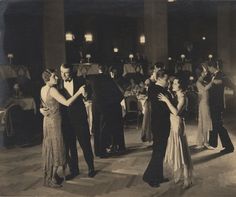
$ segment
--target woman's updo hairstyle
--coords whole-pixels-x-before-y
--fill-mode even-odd
[[[44,70],[42,74],[42,78],[46,84],[48,81],[49,81],[52,74],[53,73],[56,71],[53,69],[47,69],[45,70]]]

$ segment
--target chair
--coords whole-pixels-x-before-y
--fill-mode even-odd
[[[24,117],[22,108],[18,105],[12,104],[8,106],[6,110],[5,121],[5,126],[3,136],[3,142],[5,147],[9,147],[13,146],[18,143],[19,139],[18,139],[21,134],[23,129],[22,126],[22,117]]]
[[[135,122],[137,123],[136,127],[138,130],[139,126],[139,118],[141,114],[141,112],[138,107],[138,101],[137,97],[132,95],[132,96],[125,97],[126,114],[125,115],[125,125],[128,122]]]
[[[34,139],[36,134],[34,124],[35,126],[35,120],[34,111],[32,110],[28,110],[26,111],[21,108],[22,107],[17,104],[12,103],[8,106],[6,110],[4,130],[3,137],[3,143],[5,147],[11,147],[15,145],[18,145],[22,147],[25,146],[30,145]]]

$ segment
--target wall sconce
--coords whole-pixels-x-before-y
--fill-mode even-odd
[[[93,35],[90,33],[86,33],[84,36],[86,42],[92,42],[93,40]]]
[[[90,62],[91,54],[86,54],[86,57],[88,61],[88,64]]]
[[[208,55],[209,60],[211,60],[213,57],[213,55],[211,54]]]
[[[71,32],[67,32],[65,36],[66,41],[72,41],[76,38],[75,37]]]
[[[206,37],[204,36],[203,35],[202,40],[206,40]]]
[[[140,44],[145,44],[145,36],[143,35],[141,35],[139,40]]]
[[[118,53],[119,49],[117,48],[113,48],[114,53]]]
[[[15,56],[11,53],[10,52],[7,56],[9,60],[9,63],[12,64],[12,60],[14,57]]]
[[[185,58],[185,54],[181,54],[181,56],[180,56],[182,60],[182,62]]]
[[[189,78],[190,81],[193,81],[194,79],[193,75],[192,77],[191,75]]]
[[[168,60],[171,61],[173,59],[170,57],[168,57]]]
[[[129,58],[132,63],[132,59],[134,58],[134,55],[133,54],[129,54]]]

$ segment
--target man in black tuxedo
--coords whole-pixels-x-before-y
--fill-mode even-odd
[[[95,174],[94,167],[94,159],[90,139],[89,125],[88,125],[86,109],[81,95],[76,101],[72,103],[69,107],[61,106],[62,116],[62,129],[66,148],[67,160],[70,169],[70,173],[67,177],[67,179],[73,178],[79,174],[78,159],[78,155],[76,141],[76,137],[83,152],[84,157],[88,166],[88,176],[92,178]],[[62,64],[60,68],[61,76],[63,80],[61,86],[61,92],[66,99],[70,98],[81,86],[85,84],[85,82],[82,77],[80,78],[72,75],[72,67],[66,64]]]
[[[92,76],[88,79],[92,93],[92,101],[93,121],[94,147],[95,155],[101,157],[99,158],[104,158],[109,156],[107,152],[107,148],[111,145],[114,150],[118,152],[123,152],[125,149],[124,133],[123,128],[122,111],[120,103],[123,98],[123,96],[120,90],[111,77],[103,73],[103,68],[105,67],[100,66],[100,74]]]
[[[143,180],[148,183],[152,187],[159,187],[161,183],[168,181],[168,179],[164,178],[163,173],[163,160],[165,155],[167,144],[168,139],[170,131],[170,110],[164,102],[158,100],[158,95],[161,93],[165,95],[171,100],[171,94],[167,91],[168,81],[168,74],[163,70],[159,70],[155,75],[156,84],[151,85],[148,91],[148,98],[151,103],[151,128],[153,135],[153,150],[151,159],[143,176]]]
[[[218,133],[220,138],[222,145],[225,148],[220,152],[224,154],[229,153],[234,151],[234,147],[230,139],[229,135],[227,131],[223,126],[222,114],[224,110],[224,87],[226,86],[230,86],[230,88],[234,88],[234,86],[223,73],[218,69],[216,64],[212,62],[208,64],[208,68],[211,74],[211,75],[215,77],[214,83],[210,89],[209,90],[209,100],[210,110],[212,121],[213,130],[210,133],[209,144],[213,147],[217,147],[218,139]]]

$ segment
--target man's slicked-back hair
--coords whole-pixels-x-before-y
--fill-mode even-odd
[[[165,70],[161,70],[163,69],[160,70],[155,73],[156,75],[156,79],[160,78],[164,78],[166,74],[167,76],[168,74],[169,73]]]
[[[73,68],[72,65],[67,63],[63,63],[62,65],[61,63],[61,67],[65,68],[66,69],[70,69],[72,72]]]

